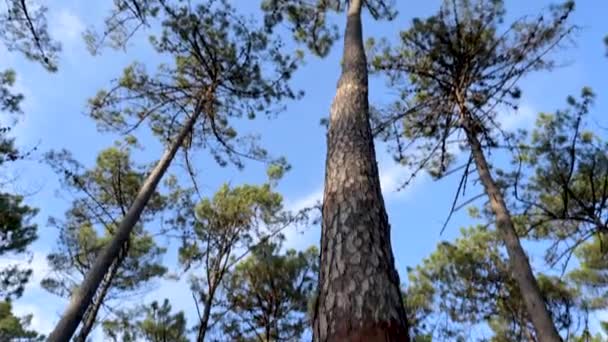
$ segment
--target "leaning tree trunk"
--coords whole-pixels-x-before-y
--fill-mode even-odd
[[[192,129],[202,111],[200,102],[190,118],[185,122],[184,126],[165,152],[142,186],[129,210],[120,223],[113,238],[107,247],[102,251],[89,271],[80,287],[75,291],[68,306],[63,315],[49,336],[47,342],[65,342],[70,340],[78,326],[82,318],[110,267],[120,254],[121,249],[128,240],[133,229],[139,219],[141,214],[155,190],[162,177],[174,158],[185,137]]]
[[[122,258],[118,258],[120,259],[113,263],[107,275],[102,281],[101,287],[97,296],[93,299],[91,304],[85,314],[83,320],[81,328],[74,340],[77,342],[86,342],[88,336],[94,327],[99,310],[112,284],[112,282],[122,261]]]
[[[489,199],[492,210],[496,218],[496,227],[506,247],[508,255],[511,272],[519,287],[525,306],[536,332],[537,339],[541,342],[557,342],[562,340],[554,324],[527,257],[516,231],[511,215],[507,207],[502,194],[491,174],[485,156],[478,138],[471,127],[465,127],[467,137],[481,182]]]
[[[390,239],[390,229],[381,191],[374,147],[369,120],[367,63],[362,40],[361,10],[362,0],[351,0],[347,18],[342,73],[331,109],[328,136],[328,146],[322,215],[321,264],[318,296],[315,310],[313,335],[316,342],[335,341],[409,341],[408,332],[398,273],[395,268]]]

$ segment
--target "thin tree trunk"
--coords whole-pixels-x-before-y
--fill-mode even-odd
[[[208,329],[211,308],[216,289],[217,289],[217,284],[211,288],[211,290],[206,297],[205,306],[202,318],[201,318],[199,327],[198,331],[197,340],[199,342],[203,342],[205,339],[206,333]]]
[[[488,196],[492,210],[496,218],[496,227],[506,247],[509,258],[509,262],[512,274],[518,285],[528,313],[536,332],[536,336],[540,342],[557,342],[562,340],[554,325],[537,282],[534,276],[527,256],[522,246],[503,196],[491,174],[483,151],[477,136],[470,127],[465,127],[467,138],[470,145],[480,179]]]
[[[323,221],[321,245],[321,267],[319,281],[319,292],[315,309],[313,337],[316,342],[335,341],[345,342],[356,341],[409,341],[408,332],[398,273],[395,268],[390,239],[390,229],[381,191],[374,147],[369,120],[367,61],[363,45],[361,15],[362,0],[351,0],[347,18],[342,73],[330,114],[323,209]]]
[[[93,266],[87,274],[82,284],[74,293],[69,304],[60,320],[46,342],[66,342],[71,338],[78,326],[81,319],[91,302],[103,278],[114,261],[119,255],[121,249],[128,239],[141,214],[155,190],[161,179],[174,158],[186,135],[192,130],[195,123],[202,112],[200,101],[192,115],[188,120],[176,138],[165,152],[142,186],[129,210],[120,223],[112,240],[97,258]]]
[[[85,342],[93,327],[95,323],[97,316],[105,297],[111,286],[113,280],[120,265],[120,260],[113,264],[110,270],[107,275],[102,282],[101,288],[97,297],[95,297],[84,316],[82,326],[75,340],[77,342]]]

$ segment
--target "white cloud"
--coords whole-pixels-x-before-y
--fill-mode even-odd
[[[427,177],[418,177],[405,187],[402,186],[411,173],[411,170],[393,161],[386,161],[379,163],[380,182],[383,195],[386,201],[393,201],[406,199],[412,194],[415,188],[420,186]]]
[[[421,182],[415,181],[407,187],[400,190],[402,185],[409,173],[407,168],[393,161],[389,158],[385,158],[378,163],[380,181],[382,192],[385,198],[393,199],[402,199],[407,194],[411,193],[413,186]],[[319,186],[313,191],[293,200],[289,201],[286,206],[289,210],[297,211],[314,205],[318,202],[321,202],[323,197],[323,187]]]
[[[52,19],[50,28],[53,38],[61,41],[65,49],[66,45],[68,48],[80,39],[81,35],[85,28],[85,26],[80,18],[75,14],[69,10],[64,8],[59,11]]]
[[[38,286],[45,277],[49,275],[50,269],[46,257],[47,253],[39,252],[35,252],[31,262],[28,267],[33,270],[33,274],[29,284],[33,286]]]
[[[32,315],[32,319],[28,328],[36,331],[40,333],[47,334],[53,329],[54,325],[54,319],[49,319],[52,312],[47,304],[43,306],[41,302],[40,305],[30,303],[14,302],[13,305],[13,313],[17,316],[22,317],[28,315]]]
[[[383,195],[386,202],[404,200],[408,199],[415,189],[423,184],[429,177],[417,177],[413,182],[403,189],[400,189],[404,181],[409,174],[407,168],[394,162],[390,157],[385,155],[383,159],[378,163],[380,182]],[[305,229],[290,227],[284,232],[286,239],[284,247],[288,248],[303,249],[319,242],[320,238],[320,227],[305,227]],[[312,191],[292,200],[288,200],[286,207],[290,210],[295,211],[314,206],[323,199],[323,184]]]
[[[302,210],[302,209],[314,206],[317,202],[321,202],[323,197],[323,187],[319,187],[311,192],[307,194],[292,201],[288,201],[286,206],[288,210],[295,211]]]
[[[504,110],[499,113],[497,120],[500,124],[503,129],[507,131],[523,128],[529,128],[534,122],[537,113],[535,109],[531,106],[527,104],[523,104],[519,106],[518,110]]]

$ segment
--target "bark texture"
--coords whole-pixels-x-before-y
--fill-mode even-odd
[[[539,342],[558,342],[562,340],[554,324],[527,257],[514,226],[511,215],[507,207],[502,194],[491,174],[485,156],[478,138],[470,126],[465,128],[468,142],[470,146],[480,179],[488,196],[492,210],[496,218],[496,227],[505,245],[508,255],[512,274],[518,285],[528,313],[536,332],[536,336]]]
[[[187,135],[192,129],[202,110],[200,105],[186,122],[176,138],[165,152],[142,186],[129,210],[120,223],[112,240],[106,248],[101,252],[79,288],[74,293],[63,315],[49,336],[47,342],[65,342],[70,340],[97,292],[105,276],[114,262],[119,256],[122,248],[127,242],[134,227],[139,220],[141,214],[155,190],[162,177],[171,163]]]
[[[330,114],[323,211],[319,289],[315,312],[313,337],[316,342],[335,341],[346,342],[409,341],[405,312],[403,304],[398,273],[395,268],[390,239],[390,229],[381,191],[368,110],[368,83],[367,66],[362,37],[361,2],[352,0],[350,4],[347,20],[342,73]]]

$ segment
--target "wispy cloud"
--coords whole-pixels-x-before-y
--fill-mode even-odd
[[[537,112],[531,105],[525,103],[520,105],[517,110],[505,110],[501,111],[498,115],[497,120],[503,129],[507,131],[511,131],[517,129],[523,128],[527,128],[531,127],[534,122]]]
[[[402,189],[402,184],[409,174],[407,168],[394,162],[388,155],[383,154],[382,158],[378,164],[380,181],[382,192],[386,202],[391,202],[407,200],[413,192],[425,182],[428,177],[418,177],[408,186]],[[320,237],[320,227],[309,227],[305,229],[295,229],[291,228],[285,231],[286,240],[285,245],[286,248],[304,249],[313,244],[318,244]],[[323,185],[321,184],[312,191],[288,200],[286,206],[288,210],[296,211],[313,206],[323,201]]]
[[[63,42],[71,42],[77,39],[80,39],[81,34],[84,30],[85,26],[79,17],[70,10],[64,8],[59,11],[54,19],[55,24],[51,27],[52,33],[55,37],[57,39]]]
[[[322,201],[323,195],[323,187],[319,186],[314,190],[300,197],[296,197],[295,199],[287,201],[286,206],[287,209],[293,211],[298,211],[307,208],[311,207]]]
[[[49,307],[41,303],[43,302],[39,302],[40,304],[27,303],[19,302],[15,302],[13,305],[13,312],[16,316],[21,317],[28,315],[32,315],[32,317],[29,328],[36,331],[40,333],[47,334],[53,329],[54,325],[53,319],[50,319],[49,315],[51,314],[50,310],[44,310]]]
[[[413,171],[391,160],[383,160],[379,165],[380,180],[382,192],[385,199],[385,201],[393,201],[404,200],[410,197],[412,193],[426,181],[427,177],[418,177],[413,179],[412,182],[405,187],[402,186],[411,173]]]
[[[85,30],[85,26],[81,19],[73,12],[66,8],[57,11],[50,21],[50,32],[53,38],[61,42],[63,50],[63,55],[67,54],[68,55],[72,54],[79,43],[83,45],[82,34]]]

